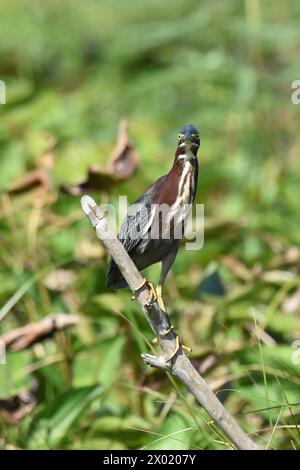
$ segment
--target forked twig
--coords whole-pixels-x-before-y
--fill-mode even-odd
[[[103,243],[106,249],[115,261],[140,305],[150,326],[157,337],[162,350],[162,355],[158,357],[143,353],[142,357],[145,363],[167,371],[181,381],[195,397],[199,404],[203,406],[213,420],[237,448],[243,450],[257,450],[257,446],[244,432],[235,420],[224,407],[184,353],[181,346],[177,349],[178,343],[178,338],[171,327],[168,315],[161,310],[156,300],[149,301],[149,289],[137,268],[123,246],[109,226],[105,216],[92,198],[84,195],[81,200],[82,207],[96,231],[97,236]]]

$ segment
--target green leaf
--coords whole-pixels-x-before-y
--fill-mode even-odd
[[[122,352],[125,341],[123,335],[115,338],[105,341],[101,347],[102,358],[100,371],[99,373],[98,380],[102,383],[106,385],[110,385],[116,376],[120,368],[122,357]]]
[[[149,443],[143,447],[148,450],[189,450],[191,442],[192,435],[191,426],[189,422],[184,418],[180,415],[172,413],[164,422],[157,432],[156,436],[151,435],[151,439],[149,439]]]
[[[37,418],[34,424],[35,432],[31,441],[31,447],[33,448],[37,445],[44,446],[38,436],[41,431],[44,442],[49,448],[56,448],[65,437],[70,429],[81,416],[92,401],[98,398],[102,395],[104,388],[102,385],[96,385],[68,391],[59,396],[49,405],[45,409]]]

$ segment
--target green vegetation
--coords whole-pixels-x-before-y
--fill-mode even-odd
[[[292,343],[300,337],[300,219],[299,215],[300,177],[300,107],[291,103],[291,83],[300,77],[300,3],[296,0],[235,0],[111,1],[2,0],[0,7],[0,79],[7,83],[7,105],[0,105],[0,276],[1,334],[56,312],[80,314],[80,324],[22,351],[7,353],[7,365],[0,365],[0,399],[38,386],[38,402],[30,413],[13,425],[0,418],[0,448],[133,449],[223,449],[231,446],[187,393],[159,371],[147,370],[138,355],[149,350],[151,332],[128,290],[112,294],[105,289],[107,258],[80,208],[79,198],[64,194],[59,187],[84,180],[89,164],[105,164],[116,139],[118,122],[127,117],[130,136],[141,156],[139,169],[129,181],[118,185],[109,193],[94,193],[95,200],[116,203],[119,194],[126,194],[132,202],[146,187],[171,167],[178,130],[184,123],[194,122],[201,131],[200,170],[197,203],[205,203],[205,245],[197,252],[181,249],[167,282],[166,297],[170,315],[183,343],[193,348],[192,359],[236,419],[260,446],[275,449],[300,448],[299,418],[300,414],[300,367]],[[55,143],[53,167],[44,169],[51,182],[13,195],[6,191],[18,179],[51,160],[50,149]],[[158,266],[148,269],[147,277],[156,282]]]

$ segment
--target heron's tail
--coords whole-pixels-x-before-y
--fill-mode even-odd
[[[106,286],[109,288],[114,289],[119,289],[128,287],[128,285],[125,279],[113,259],[110,262],[109,268],[108,270]]]

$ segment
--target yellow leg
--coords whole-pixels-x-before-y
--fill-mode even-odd
[[[148,303],[153,303],[151,302],[157,301],[157,293],[155,288],[154,285],[150,282],[146,280],[146,285],[148,289],[149,293],[149,299]]]
[[[162,311],[166,312],[165,303],[164,305],[163,296],[163,285],[159,283],[156,288],[157,298],[157,302],[159,306]]]
[[[186,353],[188,357],[192,351],[192,349],[184,345],[181,346],[184,351],[186,352]]]

